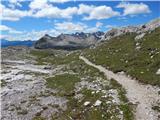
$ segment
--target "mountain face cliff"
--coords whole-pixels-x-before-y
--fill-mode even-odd
[[[78,32],[74,34],[62,34],[56,37],[52,37],[47,34],[41,38],[36,42],[34,47],[38,49],[45,49],[50,48],[61,49],[65,49],[69,50],[85,48],[95,44],[97,41],[101,39],[101,38],[104,34],[103,32],[87,33],[82,33],[84,32],[78,33]]]

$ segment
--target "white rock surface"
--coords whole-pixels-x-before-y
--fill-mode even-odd
[[[88,106],[90,103],[91,102],[87,101],[84,103],[84,106]]]
[[[97,100],[94,105],[95,106],[100,106],[102,102],[99,100]]]
[[[159,68],[156,73],[158,75],[160,75],[160,68]]]

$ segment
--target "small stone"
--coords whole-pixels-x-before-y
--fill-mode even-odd
[[[121,116],[123,113],[123,111],[120,111]]]
[[[97,100],[94,105],[94,106],[98,106],[101,105],[102,102],[99,100]]]
[[[84,106],[88,106],[90,103],[91,102],[87,101],[84,103]]]
[[[156,73],[158,76],[160,73],[160,69],[158,69]]]
[[[92,91],[91,94],[95,94],[95,91]]]

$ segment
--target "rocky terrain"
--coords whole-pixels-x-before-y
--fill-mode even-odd
[[[84,32],[78,33],[78,32],[74,34],[62,34],[56,37],[52,37],[48,35],[47,34],[38,40],[35,44],[35,48],[42,49],[50,48],[61,49],[73,50],[74,49],[80,49],[88,47],[95,44],[98,40],[100,40],[104,33],[103,32],[87,33],[82,33]]]

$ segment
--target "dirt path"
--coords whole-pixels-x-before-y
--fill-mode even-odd
[[[135,115],[136,120],[156,120],[160,119],[159,117],[158,119],[158,115],[160,115],[158,112],[153,110],[152,107],[152,106],[158,104],[156,103],[160,103],[160,95],[158,95],[159,88],[151,86],[152,85],[143,85],[139,83],[135,80],[128,77],[124,74],[116,74],[99,65],[96,65],[90,62],[89,60],[82,56],[78,57],[85,62],[85,63],[98,69],[105,74],[108,79],[114,78],[112,79],[114,79],[118,82],[125,88],[127,92],[127,96],[130,102],[134,103],[132,104],[137,104]]]

